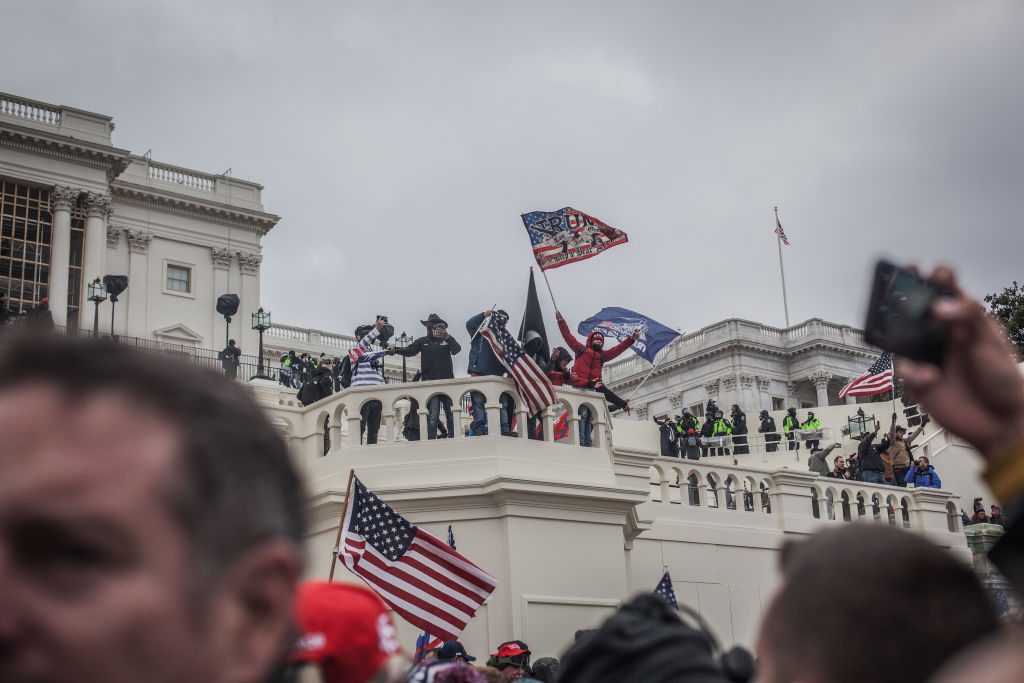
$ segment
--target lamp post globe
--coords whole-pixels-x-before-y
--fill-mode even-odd
[[[94,303],[94,315],[93,336],[98,336],[98,308],[99,304],[106,300],[107,296],[106,286],[98,276],[93,282],[89,283],[87,288],[88,300]]]
[[[271,313],[260,307],[256,312],[252,313],[252,329],[257,331],[259,335],[259,349],[257,373],[252,379],[273,379],[265,374],[264,361],[264,349],[263,336],[265,331],[271,327]]]
[[[413,341],[412,337],[407,335],[404,330],[401,335],[394,340],[395,346],[404,349]],[[407,382],[407,373],[406,358],[403,354],[402,359],[402,379],[403,383]]]

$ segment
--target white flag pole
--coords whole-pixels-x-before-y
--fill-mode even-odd
[[[656,365],[652,363],[652,367],[642,381],[638,385],[626,400],[628,402],[632,400],[632,399],[647,380],[649,379],[656,367]]]
[[[777,234],[778,249],[781,281],[784,303],[786,329],[790,328],[790,321],[788,309],[788,302],[784,272],[782,249],[782,241],[781,236]],[[778,212],[777,207],[774,208],[777,227],[781,225],[778,218]]]

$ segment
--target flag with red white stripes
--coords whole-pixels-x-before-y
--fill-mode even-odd
[[[776,213],[777,228],[775,229],[775,233],[784,245],[790,246],[790,243],[778,217],[778,214]]]
[[[496,579],[440,540],[412,524],[365,487],[357,477],[353,476],[346,502],[342,533],[337,553],[348,569],[361,578],[383,600],[409,623],[445,641],[457,639],[471,619],[497,586]]]
[[[884,352],[867,371],[867,372],[847,384],[839,393],[839,398],[843,399],[847,396],[866,396],[880,394],[893,388],[894,380],[894,375],[892,359],[890,352]]]
[[[555,392],[548,376],[511,335],[506,328],[508,317],[496,311],[484,321],[479,333],[490,345],[495,355],[506,368],[513,379],[522,398],[528,409],[528,414],[532,416],[557,403]]]

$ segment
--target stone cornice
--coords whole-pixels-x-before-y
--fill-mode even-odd
[[[233,252],[228,248],[213,246],[211,249],[211,257],[213,262],[214,268],[224,270],[230,269],[233,257]]]
[[[176,194],[156,187],[147,187],[116,181],[111,186],[113,194],[117,201],[130,205],[162,211],[245,229],[264,237],[276,224],[281,218],[273,214],[243,209],[214,201],[205,201],[195,197]]]
[[[241,272],[245,274],[257,274],[262,260],[262,256],[258,254],[240,251],[235,253],[237,254],[239,261]]]
[[[38,129],[23,127],[8,121],[2,121],[0,125],[0,144],[32,153],[63,159],[106,171],[107,179],[111,181],[122,173],[129,165],[129,151]]]
[[[135,253],[146,254],[153,237],[153,233],[141,230],[127,229],[127,239],[130,247],[130,251]]]

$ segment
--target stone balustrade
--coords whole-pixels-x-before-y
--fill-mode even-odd
[[[174,184],[205,192],[214,192],[216,188],[217,177],[188,169],[150,161],[148,165],[148,175],[150,179],[161,182]]]
[[[61,112],[60,108],[40,102],[6,94],[0,93],[0,115],[5,115],[47,125],[61,126]]]

